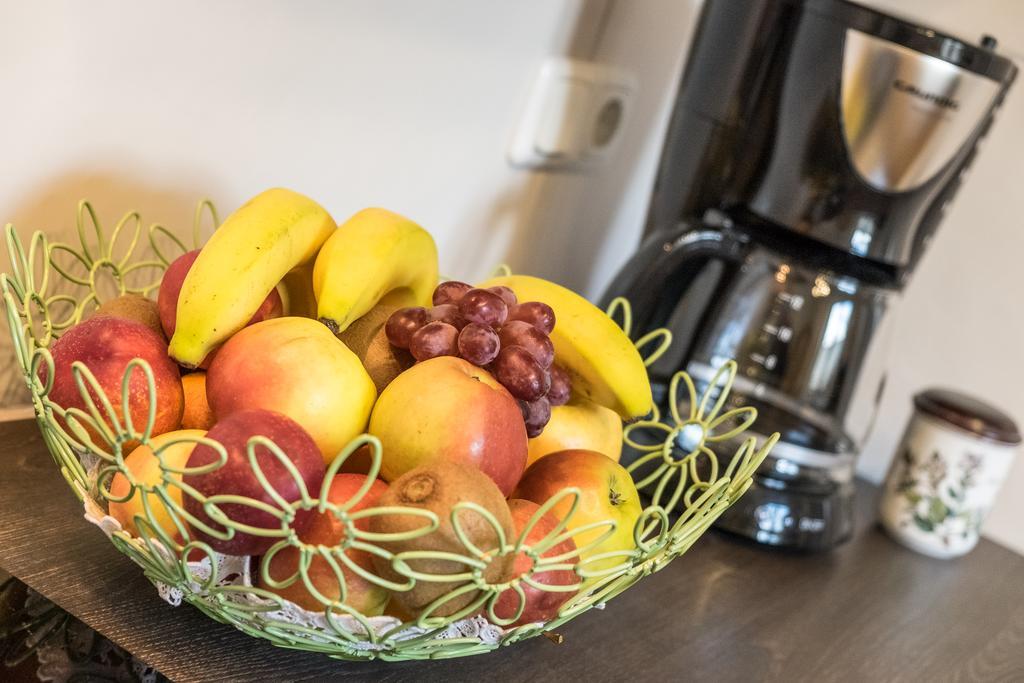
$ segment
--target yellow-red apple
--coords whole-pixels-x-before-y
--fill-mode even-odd
[[[383,445],[381,475],[387,481],[393,481],[409,470],[436,462],[453,462],[477,467],[494,481],[505,497],[513,490],[525,467],[527,451],[527,436],[521,410],[512,395],[487,371],[457,357],[443,356],[418,363],[395,378],[382,393],[373,410],[368,430],[380,439]]]
[[[220,420],[237,411],[258,408],[279,412],[298,422],[312,437],[320,449],[325,463],[330,463],[349,441],[364,431],[376,396],[375,385],[358,358],[321,323],[301,317],[283,317],[257,323],[242,329],[220,347],[207,373],[206,394],[215,417]]]
[[[264,587],[310,611],[325,611],[326,607],[306,586],[299,571],[300,550],[293,546],[288,546],[270,557],[266,572],[273,581],[282,582],[294,576],[299,576],[293,583],[282,588]],[[389,591],[359,575],[335,555],[334,559],[340,567],[345,587],[344,604],[366,616],[381,615],[390,597]],[[345,526],[333,512],[326,510],[322,513],[315,513],[307,528],[297,535],[304,544],[328,547],[337,546],[343,542],[346,536]],[[307,574],[315,589],[328,600],[339,600],[343,597],[337,576],[326,559],[315,555],[310,562]],[[341,505],[352,499],[366,482],[367,477],[359,474],[337,474],[331,482],[327,497],[330,502]],[[374,506],[388,486],[382,481],[374,480],[367,492],[355,505],[348,510],[349,514]],[[350,561],[370,573],[374,573],[372,555],[366,551],[349,548],[343,552]],[[369,518],[365,518],[352,522],[358,530],[368,531]]]
[[[542,457],[527,469],[513,495],[542,505],[565,488],[575,486],[581,490],[578,506],[567,522],[568,529],[576,529],[595,522],[612,521],[616,523],[615,531],[599,543],[594,543],[608,531],[608,525],[574,534],[573,539],[580,550],[582,570],[593,572],[609,569],[625,561],[627,557],[625,553],[593,561],[586,561],[600,554],[619,551],[632,551],[635,547],[633,532],[643,508],[636,488],[628,472],[620,465],[601,453],[585,450],[567,450]],[[573,498],[566,495],[550,512],[560,520],[567,518]]]

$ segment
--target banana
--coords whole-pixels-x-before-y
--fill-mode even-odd
[[[430,234],[408,219],[384,209],[368,208],[357,213],[343,223],[323,246],[316,260],[313,273],[313,286],[317,303],[317,314],[321,322],[336,333],[344,331],[350,324],[368,312],[388,293],[401,289],[408,289],[415,305],[429,305],[432,293],[438,279],[438,261],[436,245]]]
[[[183,282],[177,308],[177,325],[169,346],[169,355],[186,367],[197,367],[210,351],[246,325],[271,290],[296,266],[312,261],[320,248],[336,230],[336,225],[325,209],[312,200],[291,190],[275,188],[263,192],[251,199],[226,219],[203,248]]]
[[[510,275],[491,279],[477,286],[484,287],[503,285],[511,288],[520,301],[539,301],[548,304],[555,311],[555,326],[550,336],[554,346],[556,360],[570,375],[574,392],[614,411],[626,421],[645,416],[651,409],[653,401],[649,378],[642,358],[631,340],[607,314],[573,291],[554,283],[532,276]]]

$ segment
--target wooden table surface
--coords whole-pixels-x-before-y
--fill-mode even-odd
[[[432,662],[384,663],[346,663],[315,654],[280,649],[212,621],[190,606],[172,607],[162,601],[137,567],[113,548],[98,529],[83,520],[81,507],[62,480],[31,420],[0,425],[0,566],[174,680],[468,680],[593,681],[654,680],[1007,680],[1024,680],[1024,559],[985,539],[969,556],[949,563],[922,557],[894,543],[873,524],[876,490],[861,483],[855,539],[829,554],[809,555],[770,551],[712,531],[700,540],[687,555],[612,600],[604,611],[590,611],[561,628],[561,646],[540,637],[481,656]]]

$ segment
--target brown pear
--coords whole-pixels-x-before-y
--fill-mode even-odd
[[[439,527],[433,531],[408,540],[378,543],[384,548],[396,554],[408,551],[432,551],[473,556],[457,536],[451,520],[453,507],[460,502],[472,502],[490,512],[497,521],[509,542],[513,539],[514,527],[508,504],[492,480],[475,467],[460,464],[439,462],[411,470],[394,481],[378,501],[377,506],[398,506],[431,511],[438,517]],[[416,616],[434,602],[465,584],[459,581],[429,581],[417,580],[412,590],[395,592],[393,597],[405,612]],[[462,509],[457,514],[462,530],[469,541],[484,552],[491,552],[499,547],[500,539],[494,527],[477,511]],[[370,518],[370,532],[394,534],[422,529],[427,522],[425,518],[416,514],[379,514]],[[470,572],[471,568],[459,561],[430,558],[407,559],[408,566],[414,571],[426,574],[440,575]],[[511,574],[513,555],[509,554],[491,560],[483,573],[484,579],[491,584],[507,581]],[[449,616],[463,609],[480,596],[478,591],[469,591],[443,602],[430,612],[431,616]],[[406,581],[405,577],[395,570],[390,560],[374,556],[375,568],[381,577],[398,582]]]

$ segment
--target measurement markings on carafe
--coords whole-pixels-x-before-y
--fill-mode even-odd
[[[776,338],[784,344],[789,342],[792,337],[792,330],[790,327],[783,325],[777,325],[770,323],[765,323],[761,329],[767,334]]]
[[[777,356],[774,354],[767,354],[767,355],[754,352],[749,354],[748,358],[753,362],[760,365],[770,371],[774,369],[777,364],[778,360]]]
[[[787,292],[781,292],[777,295],[777,299],[788,305],[793,311],[799,311],[803,307],[804,301],[804,297],[799,294],[794,294]]]
[[[804,299],[802,295],[782,292],[776,294],[766,316],[766,320],[762,323],[753,344],[754,348],[749,350],[745,356],[752,365],[758,366],[769,372],[774,371],[786,356],[789,342],[792,340],[794,332],[788,321],[790,311],[798,311],[803,307]],[[758,372],[751,369],[746,373],[752,376]]]

